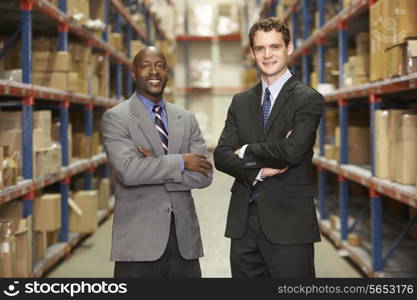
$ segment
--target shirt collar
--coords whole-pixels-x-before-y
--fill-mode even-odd
[[[136,93],[137,98],[142,102],[148,112],[151,113],[152,113],[153,106],[158,105],[162,107],[164,109],[161,111],[165,111],[165,107],[166,103],[164,99],[162,99],[156,104],[152,101],[144,96],[137,92]]]
[[[272,84],[268,85],[265,81],[263,77],[262,78],[261,80],[262,84],[262,93],[263,95],[267,86],[272,96],[272,99],[276,99],[279,93],[284,85],[287,81],[292,75],[288,68],[287,68],[286,72],[274,81]]]

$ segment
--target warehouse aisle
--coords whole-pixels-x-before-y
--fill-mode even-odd
[[[205,255],[201,260],[201,264],[203,277],[230,277],[229,252],[229,240],[224,237],[224,230],[232,179],[228,176],[222,173],[216,171],[213,183],[210,187],[203,190],[198,190],[193,193],[200,222],[203,242],[205,251]],[[84,243],[74,250],[74,254],[49,274],[49,277],[112,277],[113,271],[113,263],[109,262],[112,220],[110,217],[99,229],[94,235],[84,241]],[[334,248],[324,237],[322,242],[316,244],[316,269],[318,277],[362,277],[345,259],[339,257],[337,252]]]

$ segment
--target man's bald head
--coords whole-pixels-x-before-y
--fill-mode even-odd
[[[134,58],[133,63],[133,70],[132,75],[135,80],[137,92],[157,104],[162,98],[164,89],[168,80],[168,69],[165,57],[160,50],[152,46],[148,46],[139,51]]]
[[[143,58],[149,55],[160,55],[163,59],[166,64],[166,60],[165,57],[161,51],[157,48],[153,46],[147,46],[143,48],[135,55],[135,56],[133,60],[133,65],[134,69],[137,68],[138,64],[143,60]]]

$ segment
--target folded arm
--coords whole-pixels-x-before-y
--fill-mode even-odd
[[[243,159],[246,168],[251,168],[253,161],[258,165],[267,166],[273,168],[280,169],[297,165],[302,161],[306,153],[311,149],[315,142],[316,136],[316,132],[323,110],[323,97],[319,94],[314,94],[304,101],[304,103],[295,114],[295,117],[291,135],[287,138],[277,140],[268,142],[248,144]]]
[[[243,160],[239,158],[239,156],[235,154],[235,151],[242,146],[239,141],[239,135],[235,112],[235,97],[234,97],[228,111],[227,117],[225,122],[225,126],[222,132],[217,146],[214,152],[214,161],[217,169],[235,178],[240,182],[246,185],[252,186],[260,169],[245,169]]]
[[[137,185],[160,184],[167,182],[182,182],[182,177],[180,166],[179,154],[171,154],[158,157],[146,157],[141,153],[136,148],[131,139],[126,125],[122,119],[109,109],[103,116],[101,124],[104,147],[110,163],[119,181],[126,185],[132,186]]]

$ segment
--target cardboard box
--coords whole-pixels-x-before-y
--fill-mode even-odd
[[[90,11],[89,16],[90,14],[90,19],[94,20],[99,19],[103,21],[104,23],[105,17],[105,0],[90,0],[89,7]]]
[[[339,147],[334,146],[336,145],[326,144],[325,147],[325,158],[328,159],[332,160],[336,160],[338,156]]]
[[[9,234],[14,235],[17,231],[19,226],[19,222],[21,219],[23,215],[23,202],[18,200],[14,200],[10,202],[7,202],[1,205],[0,214],[0,219],[9,220],[11,221],[11,233]]]
[[[414,185],[417,174],[417,140],[404,140],[398,142],[398,150],[397,154],[399,158],[395,174],[396,176],[395,181],[401,184],[410,185]]]
[[[50,147],[52,143],[51,136],[45,133],[45,130],[42,128],[34,128],[33,131],[33,138],[32,136],[33,142],[33,150],[35,150],[43,148]]]
[[[35,249],[35,257],[36,261],[42,260],[46,257],[48,245],[47,247],[47,232],[45,231],[34,231],[34,235],[35,243],[34,241]]]
[[[370,132],[368,127],[353,126],[349,126],[348,129],[348,145],[351,146],[360,146],[360,147],[369,149],[370,147]],[[340,128],[338,125],[335,130],[335,146],[340,147],[341,145],[340,132]]]
[[[98,190],[98,199],[99,197],[98,204],[98,209],[108,209],[109,205],[109,200],[111,192],[111,187],[110,180],[107,178],[102,178],[99,183]]]
[[[12,237],[6,238],[2,240],[0,240],[0,277],[4,278],[8,278],[15,277],[16,270],[15,261],[15,254],[16,250],[15,239],[12,235]]]
[[[73,134],[73,155],[74,157],[83,158],[90,158],[92,155],[92,142],[91,137],[88,137],[83,133],[78,132]]]
[[[405,43],[396,45],[386,49],[387,64],[388,68],[387,74],[389,77],[400,76],[411,73],[417,72],[417,40],[407,40]]]
[[[22,112],[20,111],[9,111],[5,112],[0,112],[0,130],[2,131],[14,129],[22,129]]]
[[[60,230],[53,230],[55,231],[50,231],[46,232],[47,243],[47,247],[49,247],[53,245],[58,243],[59,241],[59,234]]]
[[[394,19],[393,24],[397,25],[394,29],[397,34],[393,39],[392,43],[395,44],[403,42],[406,38],[417,36],[417,19],[415,16],[415,11],[417,11],[417,2],[414,0],[398,0],[394,1],[390,0],[383,0],[383,4],[388,12],[386,17],[390,17]]]
[[[16,250],[15,261],[15,277],[21,277],[19,278],[28,277],[32,274],[32,230],[31,232],[32,224],[32,217],[30,216],[25,219],[20,219],[18,229],[15,235]]]
[[[98,219],[97,215],[98,207],[98,190],[93,190],[89,191],[79,191],[74,194],[74,201],[81,211],[83,213],[80,215],[76,212],[71,204],[69,205],[74,209],[71,209],[70,216],[70,224],[69,226],[70,232],[86,233],[90,233],[95,232],[98,226]]]
[[[37,51],[32,52],[32,71],[37,72],[54,72],[58,71],[63,72],[68,72],[70,67],[70,55],[68,51],[55,51],[51,52]]]
[[[32,75],[32,82],[34,85],[38,85],[42,86],[55,88],[63,90],[67,90],[68,86],[68,79],[67,72],[33,72]]]
[[[34,230],[39,231],[53,231],[57,230],[61,228],[61,194],[43,194],[40,198],[36,198],[34,204]]]
[[[348,151],[349,164],[361,165],[365,165],[370,164],[370,151],[369,147],[365,147],[362,145],[355,145],[353,146],[349,146]]]
[[[94,131],[92,137],[92,155],[96,155],[101,153],[102,152],[101,139],[100,133],[96,131]]]
[[[390,169],[390,165],[389,161],[391,154],[391,146],[390,139],[388,134],[389,114],[389,110],[377,110],[375,114],[376,125],[375,130],[375,147],[378,151],[375,151],[375,173],[376,177],[383,179],[389,179],[391,174]]]
[[[5,187],[15,185],[17,184],[18,172],[18,166],[16,158],[18,152],[14,152],[12,156],[10,157],[5,158],[2,163],[3,183]]]
[[[56,35],[51,36],[47,36],[43,35],[41,36],[35,36],[32,40],[32,51],[37,52],[53,52],[58,50],[58,41]]]
[[[132,40],[131,43],[131,47],[130,52],[132,56],[133,57],[142,49],[146,46],[139,40]]]
[[[115,49],[115,50],[119,51],[123,51],[124,47],[123,46],[123,39],[122,34],[112,32],[114,33],[110,33],[109,38],[109,45]]]
[[[398,152],[395,152],[394,155],[396,155],[396,164],[395,181],[396,181],[402,184],[414,185],[417,174],[417,115],[403,114],[401,117],[401,124],[399,130],[398,140],[396,143],[396,148]]]
[[[79,76],[77,72],[69,72],[68,75],[68,90],[76,93],[80,93],[81,92],[79,80]]]
[[[354,233],[350,233],[348,236],[348,243],[350,246],[357,247],[361,246],[361,239],[358,235]]]

